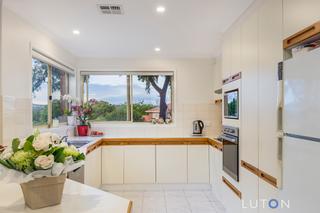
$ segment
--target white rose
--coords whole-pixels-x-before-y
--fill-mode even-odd
[[[54,162],[54,156],[52,155],[47,156],[45,155],[41,155],[39,156],[35,159],[34,163],[37,168],[48,169],[52,167]]]
[[[52,144],[51,133],[47,132],[48,133],[43,133],[39,134],[39,135],[35,140],[33,143],[33,146],[36,151],[41,151],[39,150],[47,151],[49,149],[49,145]]]
[[[2,153],[1,152],[0,159],[4,160],[8,160],[13,154],[13,151],[11,147],[7,147]]]

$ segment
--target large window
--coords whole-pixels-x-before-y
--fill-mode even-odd
[[[66,118],[63,113],[65,108],[67,107],[67,103],[62,100],[62,96],[68,93],[69,87],[68,89],[69,76],[67,73],[55,67],[41,61],[37,59],[33,58],[32,63],[32,100],[33,126],[46,126],[51,127],[54,120],[59,121],[59,123],[65,122]]]
[[[97,74],[81,73],[82,81],[83,101],[85,102],[92,99],[96,100],[96,104],[93,107],[93,113],[89,120],[96,121],[129,121],[133,122],[164,123],[171,123],[172,119],[173,97],[172,99],[173,74],[170,72],[158,74],[154,73],[131,73],[111,74]]]

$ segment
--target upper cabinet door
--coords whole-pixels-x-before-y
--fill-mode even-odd
[[[320,21],[320,1],[318,0],[283,0],[283,4],[284,8],[283,7],[284,15],[283,13],[284,21],[284,37],[282,38],[286,38],[307,27],[313,24],[318,21]]]
[[[222,46],[222,79],[226,79],[227,78],[231,75],[232,63],[232,47],[231,38],[230,34],[226,34],[226,35],[224,38]]]
[[[231,46],[232,50],[231,59],[232,63],[231,70],[231,75],[241,72],[241,26],[240,24],[236,24],[231,34]]]

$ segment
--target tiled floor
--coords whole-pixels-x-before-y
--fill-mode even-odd
[[[155,190],[151,191],[135,190],[121,190],[119,191],[110,191],[110,192],[118,195],[124,197],[133,201],[133,206],[132,213],[224,213],[225,211],[223,205],[219,202],[211,191],[212,190]]]

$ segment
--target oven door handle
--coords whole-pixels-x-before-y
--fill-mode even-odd
[[[219,137],[222,139],[233,143],[237,143],[237,140],[236,139],[227,137],[222,135],[222,136]]]

